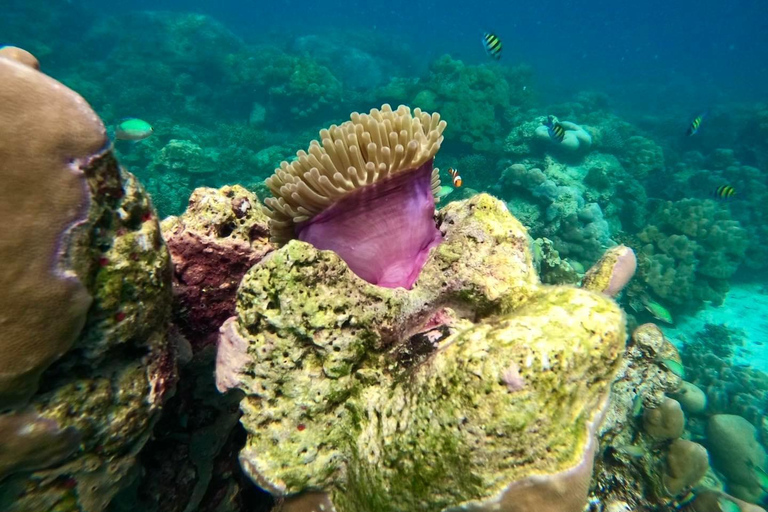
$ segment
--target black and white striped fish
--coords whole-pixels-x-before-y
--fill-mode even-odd
[[[565,129],[555,116],[550,115],[544,123],[545,127],[547,125],[549,137],[559,143],[563,141],[565,134]]]
[[[502,44],[499,38],[495,35],[491,33],[485,33],[483,36],[483,44],[487,53],[494,59],[497,60],[501,59]]]

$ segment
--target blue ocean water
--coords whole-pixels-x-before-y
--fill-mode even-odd
[[[410,44],[422,65],[446,52],[468,63],[484,62],[479,35],[488,30],[497,33],[505,44],[505,63],[525,62],[535,67],[541,86],[560,96],[579,88],[598,88],[614,96],[619,102],[641,109],[650,105],[696,109],[720,101],[740,99],[764,100],[764,83],[768,73],[768,20],[764,15],[765,5],[758,0],[738,0],[731,2],[685,0],[677,2],[654,0],[634,5],[605,0],[529,2],[486,1],[481,3],[424,1],[358,2],[303,2],[294,0],[271,5],[249,4],[236,0],[183,2],[141,0],[117,7],[98,2],[83,4],[103,14],[140,9],[190,11],[208,14],[223,22],[244,39],[281,45],[303,35],[327,31],[357,29]]]
[[[161,217],[182,214],[193,188],[241,183],[262,196],[269,194],[263,182],[282,161],[290,159],[324,127],[347,120],[349,113],[402,103],[440,113],[449,125],[436,164],[460,170],[464,187],[450,189],[448,199],[463,199],[484,191],[501,198],[538,241],[550,240],[576,282],[608,247],[622,243],[639,255],[637,276],[617,300],[628,313],[629,330],[648,322],[657,322],[681,354],[689,382],[701,388],[711,404],[707,414],[739,415],[753,424],[762,447],[768,447],[768,323],[768,51],[768,21],[765,0],[652,0],[630,3],[603,0],[511,2],[493,0],[477,3],[456,1],[322,2],[291,0],[273,3],[229,0],[135,0],[130,2],[6,0],[0,19],[0,43],[27,48],[39,58],[43,70],[85,96],[113,132],[122,118],[140,117],[155,127],[147,140],[114,142],[121,161],[147,188]],[[570,152],[536,131],[548,114],[582,127],[590,142]],[[500,61],[487,55],[481,39],[490,31],[504,44]],[[702,441],[705,420],[692,421],[690,438]],[[545,283],[560,284],[563,274],[541,275]],[[750,501],[765,506],[768,487]],[[686,133],[698,115],[701,127],[691,136]],[[732,198],[717,191],[726,184],[736,191]]]

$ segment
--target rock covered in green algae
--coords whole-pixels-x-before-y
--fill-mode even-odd
[[[602,295],[574,288],[541,286],[533,270],[525,229],[507,212],[502,202],[482,194],[469,200],[450,204],[438,213],[438,224],[446,240],[433,252],[413,290],[378,288],[357,278],[336,255],[294,240],[266,258],[245,275],[238,294],[238,314],[223,330],[221,345],[229,347],[229,364],[217,364],[217,380],[225,386],[238,385],[245,393],[242,423],[250,433],[240,461],[252,479],[280,497],[310,490],[326,490],[339,512],[406,510],[498,510],[516,512],[526,506],[545,512],[580,512],[585,504],[594,447],[593,433],[624,346],[623,315],[615,303]]]
[[[0,162],[5,162],[3,204],[13,209],[3,215],[5,223],[24,229],[9,236],[11,251],[2,250],[13,293],[6,296],[16,304],[34,303],[27,313],[2,320],[29,339],[0,339],[5,355],[44,363],[16,382],[25,400],[15,400],[11,409],[0,414],[0,509],[11,512],[50,511],[100,512],[105,509],[114,495],[133,477],[137,468],[135,456],[144,444],[161,405],[175,381],[175,359],[165,331],[170,317],[170,262],[150,200],[136,180],[117,165],[100,119],[78,95],[41,73],[0,59],[0,73],[7,96],[0,104],[4,143],[0,149]],[[39,301],[39,292],[54,290],[62,279],[82,290],[62,306],[61,297]],[[8,346],[21,341],[22,350],[11,352]],[[16,195],[23,200],[24,207],[13,208]],[[14,286],[38,281],[42,286]],[[11,360],[9,368],[25,368]],[[82,307],[81,295],[88,299]]]

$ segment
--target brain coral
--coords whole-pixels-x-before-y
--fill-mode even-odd
[[[604,295],[569,287],[541,287],[533,269],[526,230],[507,212],[502,202],[482,194],[465,201],[451,203],[438,213],[438,225],[446,240],[434,249],[413,290],[381,288],[362,281],[333,253],[293,240],[256,265],[245,275],[238,294],[237,313],[222,329],[221,346],[226,348],[216,367],[220,389],[235,386],[245,391],[242,422],[249,434],[240,461],[252,479],[292,506],[317,497],[304,491],[324,491],[323,506],[343,512],[414,510],[429,512],[441,510],[579,512],[585,507],[595,445],[593,435],[624,346],[623,312]]]
[[[166,331],[170,316],[170,259],[160,236],[157,216],[139,183],[116,163],[102,122],[80,96],[33,68],[0,55],[0,171],[3,177],[0,208],[6,226],[0,244],[3,262],[0,279],[3,288],[0,339],[0,458],[0,509],[7,511],[54,510],[58,505],[85,512],[101,512],[136,471],[136,452],[144,445],[163,402],[175,383],[175,358]]]

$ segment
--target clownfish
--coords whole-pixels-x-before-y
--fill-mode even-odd
[[[456,189],[462,186],[462,179],[457,170],[452,168],[449,168],[448,172],[450,173],[453,179],[453,185]]]

